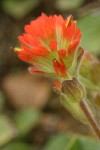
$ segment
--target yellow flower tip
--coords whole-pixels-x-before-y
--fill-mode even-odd
[[[74,21],[75,28],[77,25],[77,21]]]
[[[15,47],[14,50],[14,52],[18,53],[22,51],[22,49],[17,47]]]
[[[68,27],[72,21],[73,20],[73,16],[71,14],[67,19],[66,23],[66,27]]]

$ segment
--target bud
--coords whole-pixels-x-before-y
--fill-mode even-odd
[[[61,90],[62,92],[63,93],[71,100],[74,102],[78,102],[82,100],[83,99],[85,94],[84,95],[85,92],[83,87],[78,80],[74,77],[72,80],[67,80],[63,81]]]

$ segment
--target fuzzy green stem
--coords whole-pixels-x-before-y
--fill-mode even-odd
[[[80,106],[86,117],[90,125],[98,138],[100,141],[100,129],[94,117],[88,107],[85,101],[81,100],[83,101],[80,101]]]

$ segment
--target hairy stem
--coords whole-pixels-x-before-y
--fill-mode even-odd
[[[97,123],[94,117],[90,111],[85,101],[82,100],[80,103],[80,106],[86,117],[93,130],[100,141],[100,128]]]

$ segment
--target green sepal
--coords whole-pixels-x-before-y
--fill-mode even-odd
[[[73,57],[74,57],[72,64],[69,70],[69,71],[72,76],[76,76],[77,75],[80,64],[81,61],[84,53],[84,49],[81,47],[79,47],[76,51]]]
[[[74,103],[72,103],[72,100],[67,97],[68,96],[62,95],[60,99],[62,105],[71,113],[74,117],[82,122],[82,123],[87,124],[87,120],[85,116],[80,107],[78,102]]]

